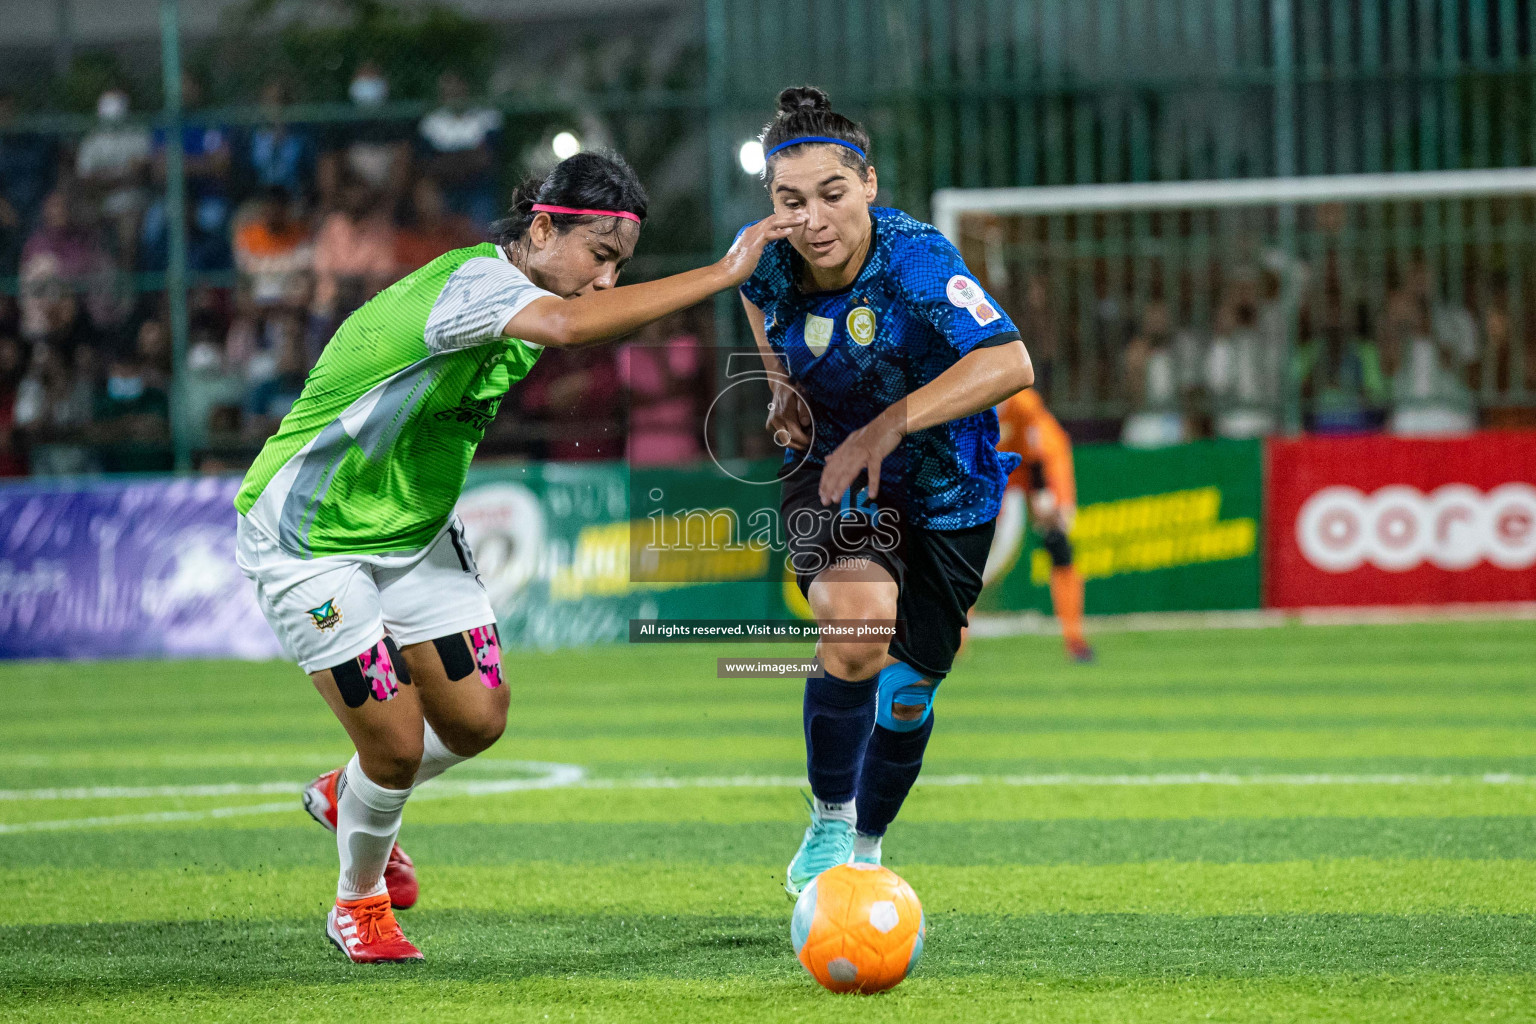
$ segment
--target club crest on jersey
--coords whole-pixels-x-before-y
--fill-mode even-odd
[[[860,306],[850,311],[846,319],[846,326],[849,335],[854,342],[861,346],[867,346],[873,341],[876,330],[876,319],[873,310],[866,306]]]
[[[804,329],[804,338],[806,346],[814,356],[818,357],[825,353],[829,345],[833,331],[833,321],[829,318],[822,317],[807,313]]]
[[[308,610],[308,614],[312,617],[313,623],[317,630],[324,632],[334,629],[342,620],[342,612],[335,607],[335,599],[333,598],[318,607]]]

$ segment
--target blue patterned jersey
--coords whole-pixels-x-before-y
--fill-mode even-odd
[[[892,208],[871,208],[874,234],[866,261],[852,285],[838,291],[806,293],[797,286],[804,264],[787,239],[768,244],[753,276],[740,287],[744,298],[763,311],[767,337],[813,414],[814,438],[806,460],[819,466],[848,435],[935,378],[975,348],[1015,341],[1021,337],[1012,321],[970,275],[957,249],[935,228]],[[996,517],[1009,473],[1020,463],[1017,455],[997,452],[998,419],[991,409],[907,435],[882,465],[878,505],[898,508],[907,522],[932,529],[960,529],[985,523]],[[800,456],[786,450],[786,463]]]

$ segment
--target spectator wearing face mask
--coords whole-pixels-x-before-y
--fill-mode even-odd
[[[121,265],[133,266],[135,258],[140,218],[149,199],[146,183],[152,148],[152,134],[144,127],[125,123],[130,107],[129,94],[118,85],[102,91],[97,103],[97,126],[84,136],[76,153],[75,174],[88,198],[93,201],[113,230],[114,247]]]
[[[93,434],[101,447],[102,467],[109,472],[151,471],[169,469],[171,461],[168,446],[170,438],[168,394],[165,389],[155,384],[155,369],[138,356],[126,354],[111,358],[101,391],[97,394],[93,410]]]
[[[319,181],[322,203],[328,206],[336,205],[340,190],[348,177],[360,180],[391,204],[404,194],[410,170],[410,125],[399,120],[378,116],[337,125],[334,145],[320,162]],[[349,87],[349,98],[359,112],[380,114],[389,97],[389,85],[380,66],[372,60],[359,64]]]
[[[458,72],[448,71],[439,76],[437,86],[440,105],[422,119],[418,131],[424,168],[442,184],[450,210],[469,219],[482,230],[498,215],[494,171],[494,152],[502,124],[502,115],[498,110],[470,104],[469,85]]]

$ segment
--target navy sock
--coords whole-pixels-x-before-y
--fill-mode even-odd
[[[924,752],[933,728],[932,711],[918,729],[907,731],[895,731],[877,725],[866,749],[858,782],[856,802],[856,832],[881,837],[896,816],[921,769]]]
[[[803,716],[807,755],[807,772],[813,795],[824,802],[838,803],[853,799],[860,767],[876,716],[877,675],[862,681],[849,681],[828,674],[807,679],[803,708]]]

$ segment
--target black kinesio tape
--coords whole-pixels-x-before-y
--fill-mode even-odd
[[[462,634],[457,633],[434,639],[432,642],[438,653],[440,660],[449,679],[455,681],[465,678],[477,670],[477,666],[475,658]]]
[[[369,689],[358,660],[354,658],[332,668],[331,672],[344,703],[350,708],[360,708],[369,697]]]

